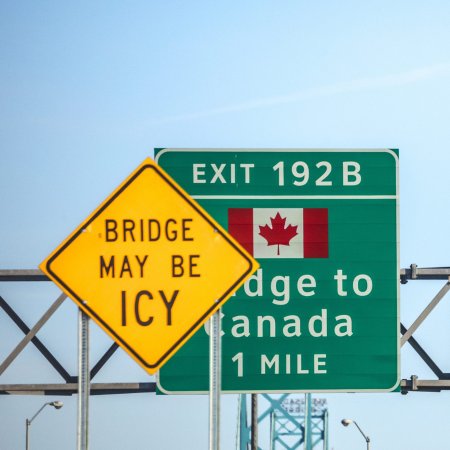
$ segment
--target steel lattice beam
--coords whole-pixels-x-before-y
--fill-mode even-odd
[[[413,264],[408,268],[400,269],[400,282],[404,284],[411,280],[443,280],[447,282],[440,291],[414,322],[409,329],[401,323],[402,345],[408,343],[438,378],[431,380],[421,380],[414,374],[408,379],[401,379],[401,392],[405,394],[410,391],[438,392],[442,390],[450,390],[450,374],[443,371],[413,336],[413,334],[450,289],[450,267],[420,268]],[[43,326],[63,300],[60,296],[49,309],[33,327],[29,328],[25,323],[4,299],[0,296],[0,306],[22,331],[26,335],[22,340],[0,365],[0,376],[29,342],[33,343],[63,379],[66,383],[56,384],[22,384],[0,384],[0,395],[5,394],[71,395],[77,392],[77,376],[71,376],[45,345],[36,335],[39,329]],[[137,382],[139,383],[91,383],[92,395],[125,393],[156,392],[156,383]],[[39,270],[0,270],[0,282],[47,282],[50,280]],[[94,378],[119,347],[114,342],[90,371],[90,379]]]

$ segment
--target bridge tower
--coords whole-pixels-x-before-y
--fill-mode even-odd
[[[328,411],[325,399],[312,398],[311,393],[300,396],[293,394],[284,394],[277,398],[266,394],[260,394],[270,405],[258,414],[258,427],[269,422],[270,430],[270,437],[269,448],[260,441],[258,447],[261,450],[267,449],[272,450],[295,450],[299,449],[308,450],[319,449],[328,450]],[[237,450],[250,450],[251,427],[248,420],[247,396],[244,394],[239,397],[239,420],[237,444]]]

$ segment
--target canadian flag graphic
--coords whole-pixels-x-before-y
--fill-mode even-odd
[[[228,213],[228,231],[244,248],[256,258],[328,258],[328,210],[324,208],[229,208]]]

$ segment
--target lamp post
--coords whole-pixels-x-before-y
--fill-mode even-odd
[[[357,423],[357,422],[351,419],[342,419],[341,421],[342,425],[346,427],[352,423],[354,423],[364,438],[366,442],[367,446],[367,450],[370,450],[370,440],[369,436],[366,436],[365,434]]]
[[[55,409],[59,409],[63,407],[63,402],[59,401],[54,401],[52,402],[48,402],[43,405],[42,406],[34,415],[31,419],[26,418],[26,450],[29,450],[29,429],[32,422],[47,405],[53,406]]]

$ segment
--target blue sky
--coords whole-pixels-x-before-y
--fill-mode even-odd
[[[0,132],[1,269],[34,269],[155,147],[400,148],[400,210],[401,268],[416,262],[419,266],[449,266],[448,228],[450,217],[447,206],[450,129],[447,124],[450,111],[450,5],[444,1],[360,1],[145,2],[1,2],[0,7]],[[358,449],[364,444],[356,429],[345,429],[338,423],[345,415],[356,419],[372,438],[374,450],[445,448],[447,441],[448,393],[434,394],[335,394],[327,396],[330,413],[330,448],[345,450]],[[128,449],[155,448],[162,450],[176,448],[182,435],[184,449],[207,448],[208,403],[206,397],[159,397],[148,395],[91,398],[91,448]],[[74,396],[61,411],[45,411],[32,428],[34,446],[48,449],[75,448],[76,400]],[[13,450],[24,446],[24,423],[47,399],[43,397],[0,397],[2,449]],[[76,308],[68,302],[39,334],[75,374],[76,368]],[[15,307],[29,324],[33,324],[59,292],[53,286],[0,286],[0,293]],[[60,381],[31,346],[0,379],[0,383]],[[445,301],[416,335],[437,360],[448,361],[446,318],[449,311]],[[401,288],[401,317],[408,326],[443,283],[412,282]],[[146,381],[149,377],[121,351],[108,364],[99,381]],[[223,396],[223,448],[233,448],[237,404],[235,396]],[[6,356],[22,336],[6,316],[0,314],[0,359]],[[402,351],[402,376],[432,377],[407,346]],[[111,342],[93,324],[92,355],[93,361]]]

